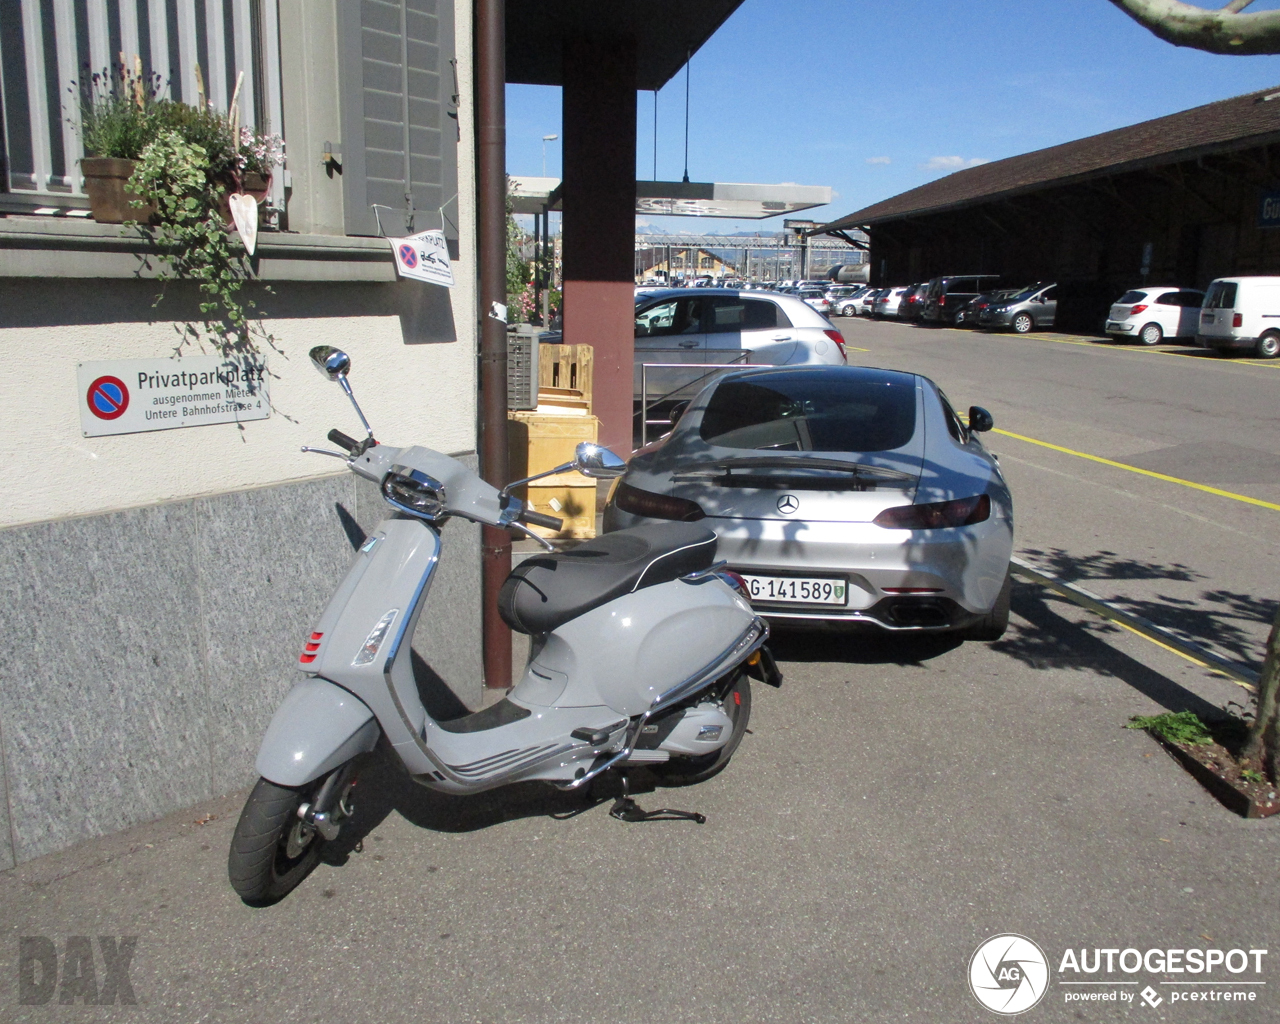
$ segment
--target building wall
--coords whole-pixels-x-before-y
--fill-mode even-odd
[[[459,250],[453,290],[395,279],[386,242],[324,237],[342,230],[341,187],[319,166],[323,142],[339,144],[335,96],[331,96],[334,0],[281,0],[286,136],[293,179],[289,226],[307,236],[263,236],[263,273],[273,284],[246,289],[265,312],[271,417],[266,420],[95,438],[81,436],[76,363],[92,360],[172,356],[185,322],[198,316],[194,289],[172,283],[155,309],[156,284],[129,250],[125,230],[35,218],[0,219],[0,354],[11,370],[0,381],[0,428],[9,438],[5,500],[0,506],[0,857],[0,869],[250,784],[258,741],[277,704],[296,679],[299,645],[344,573],[354,549],[386,509],[375,488],[336,468],[336,460],[300,453],[302,444],[322,445],[331,426],[358,436],[360,424],[339,388],[315,372],[306,355],[318,343],[338,346],[352,355],[352,385],[380,441],[422,444],[476,462],[475,212],[470,4],[455,2],[459,88]],[[425,690],[446,686],[464,705],[478,706],[481,693],[479,529],[458,521],[445,526],[442,562],[414,642]]]

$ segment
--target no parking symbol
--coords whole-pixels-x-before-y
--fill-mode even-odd
[[[115,376],[106,375],[96,378],[90,385],[86,394],[88,408],[93,415],[104,420],[114,420],[124,414],[129,404],[129,392],[122,380]]]

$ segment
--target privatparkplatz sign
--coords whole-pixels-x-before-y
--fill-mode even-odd
[[[247,357],[198,356],[181,359],[143,359],[99,361],[78,364],[77,373],[80,415],[84,436],[91,437],[265,419],[271,414],[264,361]]]

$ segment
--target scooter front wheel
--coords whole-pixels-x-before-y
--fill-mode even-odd
[[[323,777],[305,786],[297,788],[283,787],[260,777],[251,793],[242,812],[233,837],[228,858],[228,871],[231,885],[244,901],[253,904],[267,904],[283,898],[307,876],[317,863],[324,840],[318,832],[299,818],[298,811],[303,804],[314,800],[324,781]]]
[[[662,784],[673,786],[693,785],[709,779],[724,769],[743,738],[749,721],[751,708],[751,689],[746,673],[738,670],[723,692],[721,707],[732,722],[732,733],[728,741],[717,751],[700,757],[674,757],[669,761],[651,766]]]

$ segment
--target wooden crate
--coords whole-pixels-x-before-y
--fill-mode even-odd
[[[519,479],[539,473],[571,461],[578,444],[584,441],[598,441],[599,423],[593,415],[551,415],[535,412],[513,412],[509,414],[508,435],[510,480]]]
[[[592,397],[593,347],[589,345],[544,344],[540,348],[538,366],[540,388],[574,389],[581,392],[589,404]]]
[[[534,526],[532,530],[542,536],[550,538],[590,539],[596,535],[596,481],[574,473],[555,475],[527,485],[526,507],[541,514],[554,516],[563,520],[563,529],[556,531]]]

